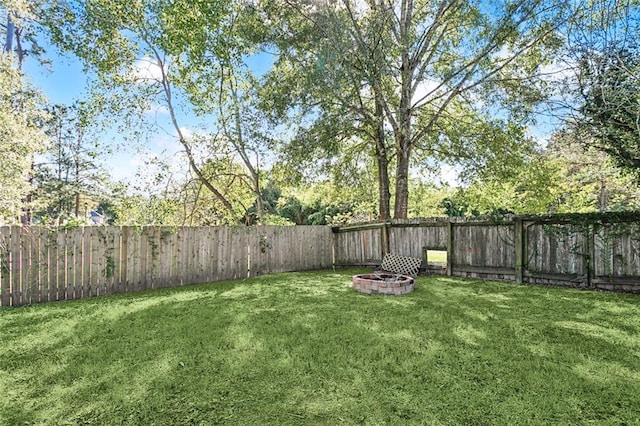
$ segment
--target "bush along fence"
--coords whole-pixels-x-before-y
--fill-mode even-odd
[[[431,272],[455,276],[516,281],[522,283],[562,285],[585,288],[640,293],[640,212],[620,213],[551,215],[539,216],[514,216],[477,219],[447,218],[407,220],[334,227],[335,263],[340,266],[364,266],[379,265],[385,252],[423,258],[426,269]],[[446,250],[446,264],[441,269],[433,268],[427,257],[428,250]]]
[[[333,251],[331,228],[325,226],[203,227],[88,227],[54,230],[43,227],[13,227],[0,227],[0,306],[17,306],[41,302],[76,299],[109,294],[241,278],[279,272],[331,268]]]

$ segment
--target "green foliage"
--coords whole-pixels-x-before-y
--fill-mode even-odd
[[[583,104],[580,110],[583,117],[577,124],[586,131],[589,136],[584,143],[609,155],[618,166],[636,176],[636,180],[640,183],[640,148],[638,144],[640,137],[640,79],[640,49],[634,47],[602,52],[590,52],[582,59],[579,80],[582,86]]]
[[[176,226],[184,225],[180,215],[181,209],[180,203],[176,200],[166,197],[161,197],[154,195],[147,197],[140,195],[126,196],[118,202],[113,208],[115,214],[114,223],[117,225],[153,225]]]
[[[553,223],[561,222],[569,224],[573,226],[566,228],[573,232],[581,232],[588,227],[595,224],[612,224],[621,225],[612,234],[617,236],[626,235],[633,235],[635,239],[637,233],[635,232],[636,226],[634,223],[640,221],[640,211],[614,211],[610,212],[564,213],[555,213],[551,215],[535,215],[531,217],[541,221],[548,219]],[[530,216],[524,215],[525,218]]]
[[[443,204],[449,216],[480,215],[492,215],[510,213],[518,214],[533,213],[547,213],[553,209],[558,199],[562,180],[561,169],[558,163],[550,161],[540,154],[534,154],[527,162],[510,172],[510,176],[491,175],[474,179],[469,186],[459,189],[457,193],[447,199]]]
[[[140,137],[140,124],[154,104],[166,108],[191,170],[177,177],[165,163],[157,177],[156,189],[110,202],[118,223],[154,224],[271,223],[316,223],[339,222],[389,216],[389,202],[396,202],[395,216],[467,215],[505,212],[530,213],[627,209],[637,205],[638,195],[624,189],[626,178],[602,173],[603,168],[568,166],[565,160],[574,149],[540,154],[525,133],[534,107],[549,94],[540,68],[549,64],[562,41],[569,5],[545,0],[507,1],[503,3],[418,0],[414,2],[320,2],[269,0],[257,2],[124,1],[116,0],[33,2],[14,0],[2,3],[37,21],[57,46],[78,56],[96,75],[94,98],[86,105],[120,123],[133,139]],[[585,102],[582,111],[595,133],[585,143],[615,142],[629,152],[638,132],[632,129],[637,97],[637,51],[628,46],[613,50],[592,48],[582,63]],[[70,155],[58,155],[61,168],[40,168],[40,213],[58,217],[74,203],[73,195],[94,185],[61,179],[59,171],[69,167]],[[443,164],[458,166],[466,186],[459,190],[427,185],[415,178]],[[247,61],[263,50],[275,51],[275,64],[262,79],[253,75]],[[204,118],[204,130],[191,136],[180,124],[182,117],[194,115]],[[10,171],[15,180],[28,181],[27,149]],[[25,184],[0,204],[15,216],[16,201],[25,196]],[[277,194],[263,184],[268,177],[278,181],[284,192]],[[272,171],[264,171],[276,156]]]
[[[455,193],[455,189],[445,185],[438,187],[432,184],[428,184],[421,182],[416,182],[412,180],[411,183],[409,203],[409,217],[417,218],[440,217],[445,215],[450,216],[455,216],[447,206],[447,202]]]
[[[593,148],[585,149],[578,132],[566,130],[554,134],[546,149],[542,152],[529,154],[527,162],[514,162],[500,170],[492,166],[487,168],[491,173],[476,174],[469,184],[448,197],[441,205],[447,209],[447,215],[460,216],[512,213],[517,214],[573,213],[635,210],[639,208],[640,191],[634,182],[632,177],[624,173],[609,160],[606,155]]]
[[[555,133],[549,144],[546,155],[548,159],[556,164],[560,171],[561,177],[557,184],[560,190],[553,210],[559,212],[581,212],[637,210],[640,206],[640,190],[633,180],[633,176],[625,173],[617,167],[607,155],[592,147],[585,146],[584,134],[571,129]]]
[[[34,194],[37,205],[34,215],[41,220],[58,223],[71,217],[79,217],[86,214],[86,206],[90,204],[94,206],[97,200],[103,199],[109,189],[109,180],[107,171],[100,162],[104,149],[98,142],[98,135],[93,134],[89,125],[91,118],[81,103],[70,106],[55,105],[47,109],[49,117],[44,126],[49,140],[49,147],[43,158],[43,162],[37,165],[34,180]]]
[[[449,217],[463,217],[468,215],[469,206],[467,202],[462,195],[456,194],[455,196],[449,197],[444,198],[438,206],[445,210],[445,215]],[[476,216],[480,215],[479,211],[474,209],[469,212],[470,215]]]
[[[296,224],[290,221],[290,220],[279,215],[267,214],[261,219],[260,224],[263,225],[290,226],[294,225]]]
[[[112,255],[110,255],[105,257],[106,264],[104,269],[102,272],[105,277],[105,278],[110,279],[114,277],[115,267],[115,261]]]
[[[30,179],[32,175],[32,165],[35,154],[42,151],[45,146],[45,136],[41,128],[41,123],[47,118],[42,106],[43,100],[40,93],[28,83],[20,71],[14,68],[10,56],[0,53],[0,156],[2,163],[0,170],[0,220],[11,222],[20,215],[22,208],[32,207],[25,202],[27,194],[31,191]]]
[[[563,55],[565,62],[571,65],[570,73],[564,80],[563,95],[570,95],[569,102],[561,105],[563,109],[569,110],[567,124],[573,127],[581,144],[587,148],[594,148],[608,155],[618,167],[634,176],[637,184],[639,177],[640,154],[637,144],[640,133],[639,121],[640,115],[640,101],[638,97],[640,64],[640,53],[637,40],[640,29],[640,4],[637,0],[587,2],[579,6],[567,29],[567,40]]]
[[[266,12],[270,18],[272,39],[280,54],[273,70],[269,74],[264,107],[280,116],[294,113],[300,120],[297,136],[287,148],[287,154],[305,153],[308,164],[333,164],[354,144],[376,163],[380,213],[384,215],[391,181],[395,179],[395,216],[402,218],[408,214],[409,175],[412,164],[443,158],[450,162],[499,163],[499,157],[517,157],[510,148],[518,147],[517,139],[506,137],[507,145],[495,138],[482,136],[486,131],[461,134],[462,130],[472,130],[480,117],[485,128],[502,127],[506,136],[526,121],[534,105],[544,98],[543,84],[538,76],[546,57],[558,47],[559,41],[554,30],[565,21],[565,5],[551,2],[523,1],[495,4],[464,2],[445,3],[432,1],[377,3],[360,3],[348,0],[336,3],[311,4],[273,1],[267,2]],[[502,124],[478,112],[496,111],[506,118]],[[457,126],[460,118],[468,118],[469,126]],[[393,177],[388,171],[393,160],[395,169]]]
[[[142,225],[187,226],[233,224],[238,224],[238,216],[246,219],[245,225],[253,224],[251,204],[254,199],[254,193],[244,182],[240,181],[237,175],[242,173],[242,166],[235,162],[232,155],[224,155],[220,151],[221,155],[205,162],[200,170],[205,178],[216,181],[224,191],[224,196],[231,201],[235,210],[233,214],[212,194],[205,188],[203,182],[188,173],[184,176],[176,176],[163,161],[150,159],[149,167],[159,167],[160,174],[153,173],[149,176],[140,175],[135,185],[109,200],[109,207],[113,214],[116,225]]]
[[[192,424],[229,423],[260,424],[513,424],[525,419],[532,424],[638,423],[637,399],[640,389],[637,349],[640,344],[640,309],[636,296],[611,294],[453,278],[418,277],[416,291],[401,297],[364,296],[351,289],[351,277],[362,269],[281,274],[243,280],[24,307],[0,309],[0,364],[4,369],[0,377],[0,423],[13,425],[36,424]]]
[[[334,207],[324,205],[321,201],[317,200],[311,204],[303,204],[300,200],[293,196],[289,196],[281,200],[278,210],[280,216],[297,225],[326,225],[329,219],[339,213],[338,209]]]
[[[296,216],[304,223],[313,224],[344,223],[373,220],[376,216],[376,201],[373,197],[370,184],[365,181],[349,186],[328,181],[324,181],[308,185],[301,185],[296,188],[290,188],[284,192],[290,194],[287,199],[281,200],[279,214],[285,217]],[[293,223],[301,223],[296,221],[292,219]]]
[[[239,30],[251,28],[244,20],[242,3],[226,2],[153,1],[139,2],[99,0],[89,3],[66,1],[43,4],[40,9],[42,27],[48,31],[56,45],[77,55],[97,76],[94,102],[115,116],[126,118],[120,123],[124,128],[135,129],[132,137],[137,138],[140,127],[131,121],[148,119],[147,113],[155,104],[166,108],[176,139],[181,145],[199,191],[209,192],[226,211],[224,215],[238,222],[245,218],[248,205],[244,200],[246,187],[251,190],[260,210],[260,176],[262,145],[269,138],[260,131],[260,116],[253,107],[251,86],[255,83],[242,65],[245,55],[252,53],[250,43],[242,39]],[[206,117],[206,129],[194,136],[181,123],[182,118],[194,114]],[[219,170],[223,163],[228,168]]]
[[[490,178],[495,179],[509,179],[526,167],[538,153],[535,139],[526,136],[526,126],[515,121],[493,117],[486,112],[476,110],[457,103],[451,107],[449,112],[441,117],[434,131],[429,133],[417,146],[421,150],[413,157],[417,164],[434,159],[447,164],[457,165],[460,170],[459,179],[468,182],[478,179]]]

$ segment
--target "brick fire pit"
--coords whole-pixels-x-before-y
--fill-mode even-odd
[[[414,290],[414,278],[405,275],[382,273],[373,273],[369,274],[353,275],[353,286],[358,292],[366,294],[402,295],[410,292]]]

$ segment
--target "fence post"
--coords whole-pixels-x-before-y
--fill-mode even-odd
[[[521,284],[523,281],[523,268],[524,264],[523,259],[524,235],[524,230],[523,219],[516,217],[514,220],[514,227],[515,255],[515,277],[516,283]]]
[[[449,218],[447,225],[447,276],[452,276],[453,270],[454,236],[453,238],[453,219]]]
[[[389,222],[384,222],[382,227],[381,228],[381,243],[382,247],[381,259],[384,259],[385,254],[389,253],[390,250],[389,245],[389,227],[391,224],[387,223]]]
[[[593,279],[595,266],[594,264],[595,258],[595,240],[596,224],[592,225],[587,225],[586,228],[584,237],[586,240],[586,255],[584,261],[584,271],[586,282],[586,286],[589,288],[593,288],[592,277]]]
[[[334,272],[336,269],[337,246],[338,242],[338,235],[339,227],[335,226],[331,227],[332,235],[332,268]]]

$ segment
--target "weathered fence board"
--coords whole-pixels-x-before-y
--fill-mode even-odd
[[[132,227],[123,227],[121,230],[121,246],[122,250],[120,267],[121,273],[120,283],[119,287],[121,292],[130,292],[130,262],[131,250],[132,245],[131,240]]]
[[[80,292],[80,297],[84,298],[91,297],[92,295],[90,283],[91,263],[91,229],[79,228],[80,232],[77,234],[76,238],[81,251],[78,255],[82,266],[78,270],[77,263],[75,269],[77,279],[76,284],[76,290]]]
[[[66,261],[65,250],[65,244],[66,230],[61,230],[57,232],[50,232],[55,242],[53,253],[52,265],[55,269],[55,277],[53,280],[55,291],[55,296],[52,300],[65,300],[66,267],[65,262]]]
[[[46,259],[47,251],[46,246],[47,238],[46,233],[40,231],[42,229],[31,229],[30,235],[31,239],[30,280],[30,284],[32,303],[38,303],[47,301],[47,292],[42,290],[42,287],[47,285],[42,282],[43,275],[46,275]]]
[[[101,286],[102,281],[100,277],[102,270],[102,260],[104,257],[103,249],[105,248],[99,234],[99,229],[94,227],[90,227],[91,232],[90,233],[90,271],[89,276],[90,296],[104,295],[103,294]]]
[[[121,267],[122,263],[122,241],[121,243],[122,233],[121,228],[112,228],[109,230],[111,237],[111,244],[112,250],[110,254],[110,259],[108,262],[108,270],[111,274],[111,278],[110,282],[114,293],[118,293],[122,292],[121,285],[122,275],[122,271]]]
[[[169,287],[172,283],[171,274],[171,267],[173,258],[172,253],[172,248],[174,244],[174,237],[175,233],[168,229],[158,228],[159,233],[158,252],[161,260],[159,270],[157,275],[158,287],[161,288]]]
[[[31,262],[30,256],[31,252],[31,246],[32,242],[31,235],[28,228],[20,228],[21,232],[20,247],[20,260],[21,282],[21,303],[28,304],[32,303],[31,285],[32,285],[30,272]]]
[[[77,236],[80,235],[79,232],[71,232],[71,230],[66,230],[64,242],[65,252],[65,258],[64,262],[65,272],[65,280],[62,284],[62,288],[64,288],[64,299],[68,300],[82,297],[80,291],[76,292],[76,287],[78,284],[76,281],[76,275],[75,271],[81,269],[81,262],[75,260],[81,260],[81,256],[79,254],[81,247],[77,245]]]
[[[359,264],[363,265],[370,264],[380,264],[383,256],[382,249],[382,234],[384,228],[381,226],[376,229],[361,229],[350,232],[345,232],[340,234],[336,246],[336,264]]]
[[[21,243],[22,237],[21,232],[22,228],[18,226],[13,226],[11,229],[11,244],[10,249],[12,253],[12,258],[11,265],[13,273],[13,282],[12,291],[14,306],[17,306],[28,303],[23,298],[23,292],[22,283],[23,279],[22,254]]]
[[[179,228],[157,227],[89,227],[70,229],[50,230],[45,228],[12,226],[0,228],[0,306],[15,306],[55,300],[69,300],[121,292],[128,292],[195,283],[208,282],[279,272],[331,267],[332,263],[332,235],[330,227],[316,226],[286,227],[185,227]]]
[[[144,233],[146,242],[146,253],[145,260],[146,264],[142,267],[147,273],[145,274],[146,278],[146,288],[151,289],[157,288],[157,276],[160,263],[157,238],[156,233],[157,228],[153,226],[145,227]]]
[[[389,251],[413,257],[423,257],[423,247],[447,249],[447,224],[443,223],[442,225],[425,227],[412,226],[392,227],[389,230]]]
[[[194,256],[192,244],[192,239],[193,229],[186,227],[180,230],[183,235],[183,269],[181,275],[183,278],[183,284],[187,284],[193,282],[193,270]]]
[[[599,225],[594,232],[594,250],[595,254],[594,271],[594,276],[601,278],[628,277],[640,277],[640,225],[636,224],[628,224],[623,228],[614,224]]]
[[[461,267],[493,268],[510,269],[515,268],[515,250],[513,226],[505,225],[481,225],[477,226],[458,226],[454,228],[453,239],[455,243],[453,253],[454,265]]]
[[[44,267],[42,271],[40,280],[41,284],[42,301],[55,301],[56,289],[56,285],[54,277],[56,276],[56,271],[55,269],[57,262],[55,258],[55,246],[57,242],[57,236],[51,231],[47,229],[42,229],[42,238],[44,242],[44,247],[42,251]]]
[[[283,254],[286,249],[282,243],[283,237],[283,233],[276,229],[271,236],[271,240],[268,239],[264,240],[263,244],[267,260],[266,259],[267,264],[265,274],[271,273],[282,270],[282,264]]]
[[[625,291],[640,292],[640,226],[637,213],[631,212],[625,216],[615,213],[597,216],[589,215],[565,215],[529,216],[475,219],[453,218],[449,219],[399,220],[383,223],[371,223],[334,228],[335,265],[370,265],[369,252],[388,252],[415,257],[422,256],[425,248],[447,248],[447,275],[509,280],[540,284],[555,284]],[[388,235],[388,246],[383,245]]]
[[[559,274],[577,276],[585,273],[584,257],[587,252],[586,239],[581,232],[566,225],[558,224],[531,224],[527,229],[527,245],[526,249],[527,257],[527,269],[534,274]]]
[[[1,302],[3,306],[9,306],[12,304],[11,283],[11,269],[10,258],[11,254],[10,247],[11,243],[10,236],[10,228],[6,227],[0,227],[0,284]]]
[[[141,234],[142,230],[138,228],[133,230],[129,237],[130,248],[128,251],[130,261],[128,265],[129,291],[137,291],[142,290],[140,269],[141,259],[143,255],[142,253]]]

